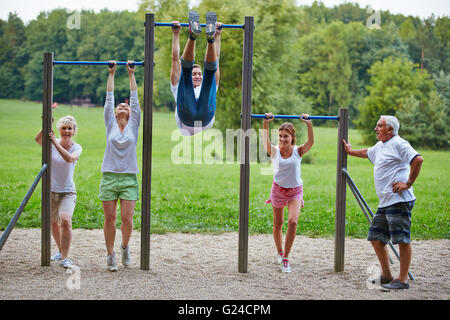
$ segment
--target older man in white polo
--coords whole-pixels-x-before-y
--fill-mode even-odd
[[[380,201],[375,215],[368,233],[368,238],[371,242],[382,268],[382,275],[374,281],[380,283],[384,289],[408,289],[408,271],[411,261],[412,252],[410,235],[411,219],[411,211],[416,199],[414,195],[412,186],[419,174],[423,160],[420,154],[415,151],[408,142],[398,135],[399,121],[394,116],[380,116],[375,129],[377,142],[373,147],[359,150],[353,150],[350,143],[343,140],[344,148],[348,155],[369,159],[374,165],[374,176],[376,192]],[[398,244],[400,251],[400,270],[398,278],[394,279],[390,270],[388,251],[386,245],[391,238],[393,244]]]

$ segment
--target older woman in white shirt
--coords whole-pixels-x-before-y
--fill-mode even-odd
[[[107,253],[107,262],[108,270],[117,271],[116,257],[114,251],[114,245],[116,230],[116,211],[118,200],[120,198],[122,245],[121,243],[122,259],[123,266],[127,266],[131,263],[128,243],[131,237],[133,226],[133,214],[139,195],[139,190],[137,178],[138,169],[136,151],[140,121],[140,109],[137,92],[137,88],[134,71],[133,61],[128,61],[127,66],[130,84],[130,105],[123,103],[118,104],[114,113],[114,78],[116,66],[115,61],[110,61],[108,80],[104,113],[107,143],[102,164],[102,179],[99,191],[99,199],[102,200],[105,217],[104,231]]]
[[[82,147],[72,139],[76,132],[77,125],[74,117],[69,115],[59,119],[56,126],[60,135],[60,139],[57,139],[53,131],[49,132],[49,138],[52,142],[51,189],[51,205],[52,209],[51,216],[51,226],[52,234],[58,248],[58,252],[50,258],[53,261],[58,261],[61,266],[68,268],[73,267],[73,262],[68,258],[72,237],[72,218],[76,202],[76,189],[73,177],[75,167],[82,151]],[[42,145],[42,130],[36,135],[35,140],[38,144]]]

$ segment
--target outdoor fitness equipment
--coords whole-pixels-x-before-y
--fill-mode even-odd
[[[308,119],[315,120],[333,120],[338,121],[337,154],[336,190],[336,202],[335,206],[336,210],[335,221],[335,241],[334,272],[339,272],[344,270],[345,233],[345,221],[346,199],[346,176],[341,170],[347,168],[347,156],[342,143],[342,139],[348,140],[349,113],[347,108],[339,108],[339,116],[309,116]],[[300,115],[274,115],[274,119],[300,119]],[[265,114],[251,114],[249,110],[247,117],[256,118],[266,118]],[[242,118],[244,121],[244,109],[242,114]],[[248,147],[246,144],[246,154],[248,151]],[[246,164],[248,164],[248,160],[246,157]],[[247,169],[249,171],[249,165]]]
[[[152,119],[154,48],[154,35],[155,27],[171,27],[173,23],[161,23],[155,22],[155,14],[147,13],[145,17],[145,46],[144,61],[132,64],[144,67],[143,131],[142,176],[141,235],[141,252],[140,269],[149,270],[150,245],[151,187]],[[310,116],[310,119],[333,120],[338,121],[338,147],[336,186],[335,246],[334,272],[339,272],[344,270],[345,222],[346,180],[342,169],[347,167],[347,156],[341,143],[342,139],[348,139],[348,109],[341,108],[338,116]],[[240,186],[238,263],[238,269],[240,273],[246,273],[248,262],[248,229],[249,207],[249,179],[250,175],[249,146],[249,135],[241,135]],[[244,25],[223,25],[223,28],[244,29],[242,81],[241,120],[241,129],[245,132],[251,128],[251,118],[261,118],[265,115],[252,115],[251,108],[254,17],[245,17]],[[41,266],[50,266],[51,230],[50,218],[51,154],[51,142],[47,139],[43,139],[42,148],[42,169],[37,179],[42,176],[41,213],[42,224],[41,231]],[[108,65],[108,61],[55,61],[53,52],[45,52],[43,70],[43,117],[42,132],[49,132],[52,127],[53,83],[53,75],[54,65]],[[299,119],[301,116],[276,115],[274,118]],[[17,213],[13,225],[8,227],[9,233],[21,213]],[[117,65],[126,65],[126,62],[117,62]],[[185,22],[181,26],[189,26]]]
[[[315,120],[339,120],[339,117],[337,116],[309,116],[308,119]],[[300,115],[274,115],[274,118],[277,119],[300,119]],[[266,118],[265,114],[252,114],[251,117],[254,118]]]
[[[152,119],[154,47],[154,37],[155,27],[171,27],[173,23],[161,23],[155,22],[155,14],[147,13],[145,17],[145,44],[144,61],[132,64],[144,67],[143,129],[142,176],[141,233],[141,240],[140,269],[149,271],[150,245],[151,189]],[[41,238],[41,265],[46,266],[50,265],[51,232],[50,215],[51,151],[51,142],[47,139],[43,139],[42,148],[42,165],[47,164],[42,177],[42,206],[41,213],[42,217]],[[43,123],[42,128],[43,132],[50,132],[51,126],[53,95],[53,75],[54,65],[108,65],[110,62],[100,61],[55,61],[53,52],[44,52],[43,101]],[[244,25],[222,25],[223,28],[244,29],[242,88],[242,110],[251,110],[251,93],[254,17],[245,17]],[[241,189],[239,219],[239,253],[238,258],[239,272],[247,272],[248,238],[248,176],[244,178],[241,168]],[[126,62],[117,62],[117,65],[126,65]],[[181,26],[189,26],[186,22]]]
[[[108,65],[112,66],[114,64],[112,64],[107,61],[53,61],[54,66],[55,65]],[[130,64],[130,66],[134,66],[138,65],[139,66],[143,66],[145,62],[134,62]],[[127,65],[127,62],[116,62],[116,65]]]
[[[224,28],[228,28],[243,29],[245,25],[240,25],[226,24],[222,24],[224,25],[220,26],[220,29]],[[168,27],[172,27],[175,25],[171,23],[160,22],[156,22],[155,25],[156,26]],[[189,23],[180,23],[181,27],[189,27]],[[200,24],[201,27],[206,27],[206,24]]]

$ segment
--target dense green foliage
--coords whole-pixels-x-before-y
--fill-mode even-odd
[[[177,164],[172,161],[172,154],[181,139],[171,139],[174,133],[178,133],[172,112],[155,112],[153,121],[151,221],[152,233],[173,232],[218,232],[237,231],[239,218],[239,179],[240,167],[235,158],[232,163],[212,164]],[[0,229],[4,230],[40,169],[41,163],[41,148],[33,139],[41,127],[41,116],[42,107],[39,103],[23,102],[16,100],[0,100],[0,140],[2,144],[0,159]],[[68,114],[74,115],[78,123],[78,131],[74,138],[84,149],[76,166],[74,178],[77,189],[77,203],[73,220],[73,228],[102,228],[104,220],[101,202],[98,198],[98,190],[101,177],[101,165],[106,142],[102,108],[87,108],[61,105],[53,111],[55,119]],[[330,236],[334,233],[336,165],[337,151],[337,129],[314,126],[315,143],[302,165],[302,178],[304,182],[305,206],[300,215],[298,233],[311,236]],[[425,159],[420,175],[413,186],[417,199],[412,216],[412,236],[416,239],[450,238],[450,223],[449,206],[450,190],[447,186],[450,175],[450,167],[442,164],[448,163],[449,151],[436,151],[417,149]],[[251,233],[272,233],[272,206],[263,204],[269,195],[272,181],[272,170],[267,163],[250,164],[249,229]],[[373,166],[368,160],[348,157],[348,171],[372,209],[376,209],[378,203],[373,180]],[[346,226],[346,236],[365,238],[367,234],[368,224],[352,194],[347,187]],[[39,184],[19,220],[17,227],[40,227],[41,188]],[[367,147],[356,130],[351,129],[348,136],[355,148]],[[141,200],[138,200],[134,217],[135,228],[139,229],[141,225]],[[142,125],[137,147],[139,168],[142,173]],[[204,154],[211,143],[204,134],[202,142]],[[302,143],[306,138],[305,134],[297,134],[297,140]],[[191,158],[196,157],[193,146]],[[137,174],[140,182],[142,174]]]
[[[318,115],[336,115],[338,108],[349,107],[352,124],[362,131],[366,143],[373,142],[371,132],[381,112],[397,115],[401,120],[402,128],[408,128],[408,137],[419,145],[434,148],[449,148],[449,138],[444,126],[449,123],[448,100],[448,80],[450,72],[450,17],[431,17],[424,19],[381,11],[380,28],[370,28],[366,25],[371,14],[357,4],[346,3],[330,8],[318,1],[309,6],[298,6],[294,0],[267,1],[261,0],[201,0],[197,9],[202,18],[208,10],[216,10],[220,21],[230,24],[242,24],[245,16],[253,16],[255,20],[252,96],[254,113],[267,112],[293,114],[306,112]],[[157,21],[169,22],[173,20],[186,21],[190,3],[186,0],[141,0],[138,11],[111,12],[106,9],[98,13],[86,10],[80,11],[80,29],[69,29],[65,21],[74,13],[60,8],[42,14],[26,25],[14,13],[5,21],[0,20],[0,98],[23,98],[27,100],[40,100],[42,93],[42,60],[44,51],[54,51],[56,60],[142,60],[144,48],[144,15],[148,12],[155,13]],[[223,130],[240,127],[243,31],[236,29],[227,29],[223,31],[220,63],[221,77],[217,106],[216,125]],[[69,102],[76,98],[87,98],[97,105],[102,105],[105,89],[106,69],[98,66],[56,66],[54,76],[54,101]],[[171,28],[157,28],[155,42],[154,104],[156,109],[175,108],[168,82],[171,59]],[[444,117],[425,131],[413,129],[422,126],[423,122],[411,114],[421,110]],[[116,96],[120,102],[127,97],[128,83],[124,68],[119,68],[116,84]],[[202,37],[197,42],[197,62],[202,62],[207,41]],[[137,73],[138,82],[142,77],[143,71],[140,67]],[[181,49],[185,42],[182,36]]]

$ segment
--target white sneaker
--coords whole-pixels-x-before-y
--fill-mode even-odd
[[[73,262],[68,258],[66,258],[64,259],[59,262],[59,265],[65,268],[72,268],[73,266]]]
[[[114,255],[108,255],[107,258],[107,264],[108,270],[114,272],[112,271],[117,271],[118,269],[116,262],[116,257],[114,253],[112,254]]]
[[[122,264],[125,266],[127,266],[131,264],[131,260],[129,246],[128,246],[124,248],[121,245],[122,255]]]
[[[288,259],[287,258],[283,258],[282,261],[281,267],[281,271],[284,273],[290,273],[292,270]]]
[[[62,256],[61,252],[57,252],[55,255],[51,256],[51,261],[57,261],[61,260]]]
[[[281,265],[283,260],[283,255],[284,253],[282,252],[278,254],[277,253],[276,260],[279,265]]]

